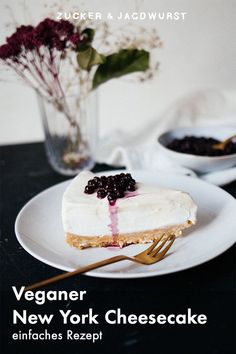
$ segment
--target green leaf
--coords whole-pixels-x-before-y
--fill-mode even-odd
[[[90,47],[92,42],[94,38],[95,33],[94,29],[90,28],[87,28],[81,32],[82,41],[78,44],[78,51],[83,51],[89,48]]]
[[[94,29],[90,28],[86,28],[86,29],[82,31],[81,35],[86,38],[84,38],[88,44],[91,44],[94,38],[95,33]]]
[[[92,66],[97,65],[104,63],[105,59],[105,57],[101,54],[98,53],[93,47],[89,46],[84,50],[82,51],[78,51],[77,56],[77,60],[80,67],[85,70],[90,70]]]
[[[126,49],[124,50],[120,50],[118,53],[112,54],[106,57],[106,61],[99,66],[96,71],[93,80],[93,89],[97,88],[100,85],[111,79],[121,77],[121,76],[135,72],[148,70],[149,66],[149,54],[146,50],[130,49]]]

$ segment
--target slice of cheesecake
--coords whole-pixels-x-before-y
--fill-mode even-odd
[[[138,243],[146,243],[160,238],[164,233],[166,237],[171,235],[180,236],[183,229],[187,228],[196,223],[196,215],[197,207],[190,195],[182,191],[149,186],[142,183],[138,183],[128,174],[123,173],[118,175],[106,177],[96,177],[92,172],[84,171],[74,178],[64,193],[62,203],[62,217],[64,230],[66,234],[66,240],[70,245],[81,249],[91,247],[116,245],[122,247],[129,244]]]

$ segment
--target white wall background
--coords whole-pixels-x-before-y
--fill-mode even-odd
[[[216,89],[225,90],[234,93],[236,89],[236,46],[235,39],[236,27],[235,22],[236,0],[144,0],[138,2],[140,11],[173,11],[188,12],[185,21],[147,21],[146,25],[156,26],[164,45],[163,49],[159,50],[159,60],[161,64],[159,72],[153,81],[142,84],[128,83],[123,80],[112,81],[99,89],[99,114],[100,136],[104,136],[113,130],[119,128],[127,132],[132,132],[138,129],[153,118],[160,119],[163,113],[177,99],[196,90],[205,89]],[[34,141],[43,140],[43,134],[36,100],[33,92],[25,86],[15,83],[13,79],[9,77],[10,82],[0,81],[0,144]],[[104,12],[135,11],[134,0],[105,0],[93,1],[86,0],[86,6],[87,10]],[[4,25],[8,20],[9,14],[4,6],[9,5],[18,21],[22,23],[27,15],[19,4],[20,0],[1,0],[0,5],[1,20],[0,25],[0,40],[2,44],[9,31]],[[44,0],[24,0],[25,5],[35,22],[39,21],[45,13]],[[65,11],[70,9],[69,3],[65,0]],[[82,1],[76,0],[78,10]],[[0,76],[4,69],[0,68]],[[117,25],[114,20],[113,25]]]

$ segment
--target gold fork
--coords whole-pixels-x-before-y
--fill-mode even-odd
[[[40,287],[45,286],[50,284],[75,275],[87,272],[91,270],[124,260],[128,260],[147,265],[153,264],[162,260],[165,255],[168,251],[172,245],[175,239],[175,235],[171,235],[165,239],[163,239],[165,235],[164,233],[159,240],[154,241],[150,247],[138,254],[134,256],[118,255],[86,266],[75,270],[71,272],[67,272],[42,281],[36,283],[25,288],[24,291],[35,289]],[[169,242],[163,250],[163,248],[167,241]],[[160,243],[157,248],[156,246]]]

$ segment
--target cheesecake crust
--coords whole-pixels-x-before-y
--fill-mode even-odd
[[[71,246],[76,248],[83,249],[91,247],[99,247],[116,246],[123,247],[127,245],[140,243],[142,244],[154,241],[159,239],[165,234],[164,238],[170,237],[168,236],[173,235],[177,237],[181,235],[183,229],[190,227],[193,224],[189,219],[186,223],[166,228],[151,230],[139,232],[120,234],[114,237],[108,235],[96,236],[85,236],[77,235],[69,233],[66,233],[66,242]]]

